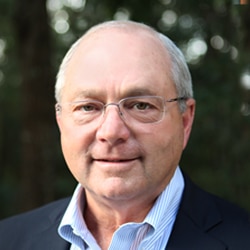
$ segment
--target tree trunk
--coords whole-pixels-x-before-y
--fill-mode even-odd
[[[20,166],[20,200],[21,210],[25,210],[33,208],[53,199],[54,195],[54,183],[53,176],[54,171],[53,156],[55,127],[53,102],[53,83],[54,81],[51,64],[51,38],[50,33],[49,20],[46,8],[46,0],[15,0],[16,7],[14,19],[14,28],[16,31],[19,61],[20,65],[22,104],[20,108],[22,115],[22,127],[21,142],[22,146],[21,153],[22,160]]]

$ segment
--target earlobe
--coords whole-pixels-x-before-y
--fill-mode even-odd
[[[56,121],[59,129],[61,132],[61,119],[60,112],[59,114],[57,110],[56,112]]]
[[[183,149],[185,148],[187,144],[191,133],[192,127],[193,122],[195,113],[195,100],[192,98],[191,98],[186,101],[186,103],[187,107],[185,111],[182,115],[183,122],[184,136],[183,145]]]

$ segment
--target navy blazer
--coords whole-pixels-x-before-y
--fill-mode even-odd
[[[185,177],[185,187],[181,203],[173,229],[166,247],[167,250],[239,250],[250,250],[250,228],[249,215],[243,210],[225,201],[202,190],[193,184],[189,179]],[[69,202],[71,198],[67,198],[49,204],[45,206],[23,214],[6,219],[0,222],[0,250],[69,250],[70,244],[62,239],[57,233],[57,229]]]

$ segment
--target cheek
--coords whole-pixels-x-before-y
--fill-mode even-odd
[[[82,161],[82,158],[86,153],[89,147],[93,140],[93,132],[88,131],[88,129],[83,126],[76,126],[65,122],[60,124],[61,139],[61,143],[62,149],[65,159],[69,166],[70,168],[72,164],[76,164],[76,161],[81,159]]]
[[[87,158],[87,154],[90,143],[91,145],[91,140],[87,133],[81,128],[78,128],[71,126],[67,127],[64,127],[61,131],[61,145],[64,158],[67,165],[70,171],[77,181],[82,183],[82,181],[85,177],[88,170],[87,167],[88,163]]]
[[[89,126],[88,127],[81,125],[76,125],[72,120],[68,119],[64,118],[66,119],[61,118],[58,123],[59,125],[61,136],[62,143],[70,145],[76,145],[81,142],[82,143],[84,143],[88,137],[91,134]]]
[[[170,165],[172,161],[174,164],[178,164],[179,159],[182,152],[184,136],[183,138],[183,129],[180,122],[175,124],[180,124],[179,126],[173,125],[174,123],[170,121],[171,122],[167,123],[158,124],[161,126],[156,126],[150,129],[150,132],[144,134],[145,141],[140,143],[145,146],[146,146],[145,150],[147,155],[150,157],[150,161],[154,162],[154,163],[162,165],[166,164],[166,160]]]

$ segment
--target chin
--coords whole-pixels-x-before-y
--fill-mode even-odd
[[[136,193],[138,183],[134,183],[129,180],[126,180],[116,177],[106,181],[105,181],[100,189],[102,194],[102,196],[106,197],[107,199],[116,200],[126,200],[130,199],[134,197]]]

